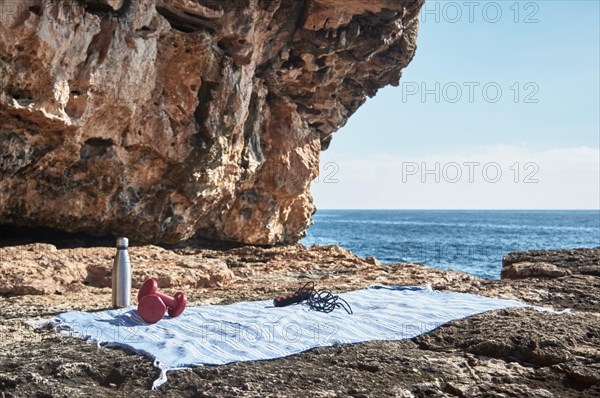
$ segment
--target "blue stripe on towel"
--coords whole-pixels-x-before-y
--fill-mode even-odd
[[[440,292],[425,288],[409,286],[375,286],[339,295],[351,305],[354,312],[351,316],[341,309],[328,313],[315,312],[303,304],[274,309],[271,301],[242,302],[223,306],[218,305],[190,307],[178,318],[166,317],[155,325],[145,324],[134,307],[97,312],[69,312],[58,315],[56,322],[58,327],[77,337],[112,346],[119,346],[152,356],[163,372],[155,387],[165,381],[165,370],[200,365],[219,365],[234,362],[280,358],[318,347],[375,340],[396,340],[414,337],[432,330],[444,323],[487,311],[513,307],[527,307],[523,303],[512,300],[490,298],[466,293]]]

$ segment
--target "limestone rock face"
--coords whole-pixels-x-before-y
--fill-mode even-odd
[[[501,275],[503,279],[515,279],[537,277],[546,277],[551,278],[564,276],[569,274],[569,270],[563,269],[551,263],[539,262],[520,262],[511,264],[503,268]]]
[[[600,247],[594,248],[585,248],[566,250],[535,250],[524,252],[513,252],[508,254],[503,257],[502,264],[501,279],[517,279],[534,277],[549,278],[555,278],[573,274],[600,276]]]
[[[138,242],[163,243],[177,242],[194,236],[256,244],[291,243],[302,237],[314,211],[309,187],[318,172],[319,152],[327,148],[333,134],[366,99],[386,84],[398,84],[401,72],[414,56],[421,0],[232,0],[93,0],[77,1],[25,0],[20,2],[0,0],[0,224],[49,227],[74,232],[81,231],[99,235],[123,234]]]
[[[116,251],[112,248],[81,248],[57,250],[55,246],[48,244],[32,244],[23,246],[0,248],[0,264],[2,268],[0,275],[0,294],[22,295],[27,294],[62,294],[71,288],[82,283],[93,288],[110,288],[113,262]],[[230,284],[236,278],[223,260],[204,258],[200,255],[180,255],[156,246],[145,246],[143,250],[131,247],[130,254],[132,265],[132,287],[138,290],[144,281],[150,278],[156,278],[162,288],[191,288],[222,287]]]

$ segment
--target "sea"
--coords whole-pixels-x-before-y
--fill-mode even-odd
[[[313,215],[314,224],[308,229],[307,236],[300,242],[306,246],[317,245],[338,245],[363,257],[371,256],[386,264],[401,262],[413,262],[444,269],[453,269],[481,277],[499,279],[503,255],[510,252],[540,249],[557,249],[590,248],[600,246],[600,210],[562,211],[498,210],[320,210]]]

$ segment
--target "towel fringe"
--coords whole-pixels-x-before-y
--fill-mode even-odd
[[[152,386],[152,390],[155,390],[162,385],[167,382],[167,371],[172,369],[170,369],[162,366],[158,360],[156,358],[153,365],[161,370],[158,378],[153,382]]]
[[[549,313],[555,315],[571,315],[572,313],[572,309],[568,308],[561,310],[556,310],[552,307],[548,307],[532,306],[532,308],[533,308],[539,312]]]

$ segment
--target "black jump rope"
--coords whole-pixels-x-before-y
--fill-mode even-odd
[[[297,303],[305,302],[309,305],[311,309],[322,312],[329,313],[338,308],[342,308],[349,314],[353,313],[352,309],[348,302],[338,296],[333,294],[329,289],[323,289],[319,291],[315,290],[314,282],[307,282],[306,284],[297,290],[294,294],[277,298],[273,301],[275,307],[282,307]]]

